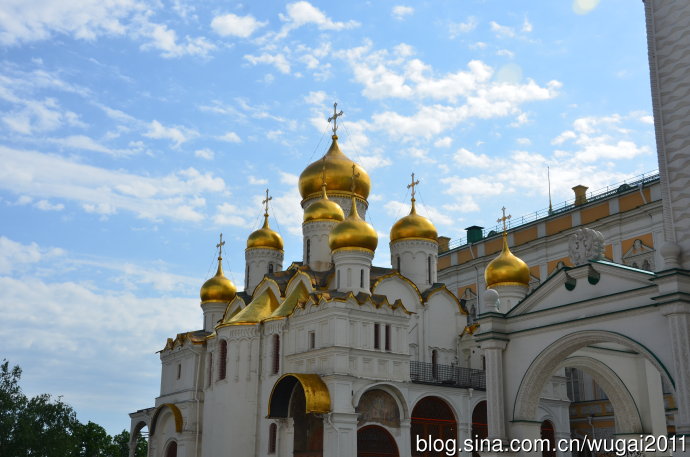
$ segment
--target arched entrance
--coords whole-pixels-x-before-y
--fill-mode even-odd
[[[423,452],[417,451],[416,441],[417,437],[422,437],[427,440],[430,436],[432,441],[438,439],[446,440],[449,439],[457,439],[457,423],[453,412],[446,402],[437,397],[431,396],[424,398],[417,403],[413,410],[411,420],[411,444],[412,456],[417,457],[440,457],[446,454],[444,451],[436,452],[432,450],[427,450]]]
[[[542,450],[542,457],[555,457],[555,445],[556,447],[555,438],[555,432],[553,424],[548,420],[544,420],[541,425],[541,440],[547,440],[550,444],[548,448],[544,447]]]
[[[487,405],[486,401],[480,401],[475,407],[472,414],[472,418],[471,439],[474,441],[479,441],[488,437]],[[476,450],[472,452],[474,457],[479,457],[479,454]]]
[[[288,373],[279,378],[273,388],[269,401],[269,418],[284,418],[291,417],[293,421],[293,455],[301,457],[321,457],[323,453],[323,436],[324,432],[322,414],[330,413],[330,396],[327,387],[319,375],[311,374],[294,374]]]
[[[357,457],[398,457],[399,455],[397,444],[389,432],[383,427],[375,425],[369,425],[358,430],[357,435]]]
[[[176,441],[173,441],[168,444],[165,454],[165,457],[177,457],[177,445]]]
[[[612,347],[618,345],[628,353],[642,357],[658,370],[661,375],[674,384],[667,371],[658,358],[642,345],[623,335],[611,332],[589,330],[573,333],[558,339],[540,353],[532,362],[523,377],[516,397],[513,421],[535,421],[541,391],[554,372],[564,367],[576,367],[590,372],[601,387],[607,394],[616,413],[616,433],[631,434],[638,434],[643,432],[640,414],[630,393],[621,379],[610,367],[598,360],[590,357],[570,356],[575,352],[588,346],[603,344]]]

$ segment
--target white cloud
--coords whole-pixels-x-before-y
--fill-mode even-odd
[[[448,216],[447,212],[439,210],[431,206],[423,205],[418,198],[416,204],[417,213],[429,219],[435,224],[448,226],[452,226],[455,222],[452,217]],[[410,202],[401,202],[392,200],[386,203],[384,207],[388,215],[398,219],[410,213]]]
[[[312,91],[303,98],[307,104],[319,106],[323,105],[325,103],[327,95],[324,91]]]
[[[244,16],[239,16],[232,13],[214,17],[211,23],[212,29],[218,34],[222,36],[234,36],[242,38],[247,38],[260,28],[265,26],[268,22],[260,22],[250,15]]]
[[[502,38],[515,38],[516,34],[515,30],[511,27],[501,25],[494,21],[490,21],[490,27],[497,37]]]
[[[600,0],[573,0],[572,8],[575,13],[582,15],[587,14],[598,6]]]
[[[213,217],[214,223],[220,226],[234,226],[246,228],[249,223],[248,219],[244,216],[243,211],[233,204],[225,202],[216,207],[216,213]]]
[[[434,146],[438,148],[445,147],[450,147],[453,141],[451,137],[446,136],[437,140],[434,142]]]
[[[149,125],[149,130],[144,135],[144,136],[155,139],[167,139],[172,141],[175,143],[175,147],[179,147],[183,143],[194,137],[198,136],[198,132],[187,128],[177,126],[173,127],[165,127],[158,120],[153,120]]]
[[[0,275],[6,275],[18,272],[22,272],[29,266],[40,262],[49,259],[64,255],[64,250],[56,248],[41,248],[34,242],[27,244],[23,244],[0,235]]]
[[[528,138],[524,138],[517,138],[516,140],[517,144],[524,146],[528,146],[532,144],[531,140]]]
[[[37,208],[44,211],[60,211],[64,209],[64,205],[60,203],[56,204],[50,203],[49,201],[45,200],[39,200],[33,205]]]
[[[316,25],[319,30],[324,30],[337,31],[354,28],[359,26],[358,22],[352,20],[345,22],[332,21],[327,15],[307,1],[297,1],[299,2],[289,3],[286,7],[286,14],[280,14],[279,17],[285,23],[279,32],[274,38],[281,39],[287,36],[291,31],[308,24]]]
[[[402,20],[414,13],[414,8],[409,6],[401,5],[397,5],[393,7],[392,12],[393,17],[398,20]]]
[[[465,34],[471,32],[477,28],[478,22],[475,16],[469,16],[465,22],[455,23],[450,23],[449,28],[450,36],[451,40],[461,34]]]
[[[209,42],[203,37],[194,37],[186,36],[181,44],[179,43],[176,31],[168,28],[165,24],[144,23],[139,33],[149,41],[140,46],[142,50],[154,49],[162,51],[161,56],[167,58],[181,57],[187,55],[191,55],[206,56],[211,51],[215,49],[215,45]]]
[[[299,178],[297,175],[289,173],[282,171],[280,171],[280,182],[284,184],[288,184],[289,185],[296,188],[298,184]]]
[[[121,210],[132,212],[139,217],[153,220],[168,219],[196,222],[204,219],[205,200],[199,196],[206,193],[218,193],[225,190],[225,182],[211,173],[201,173],[194,168],[190,168],[159,177],[144,176],[87,165],[60,157],[31,151],[0,147],[0,160],[4,165],[0,170],[0,189],[13,193],[41,199],[58,199],[72,201],[82,206],[86,211],[104,215],[109,215]]]
[[[145,11],[146,7],[143,3],[131,0],[112,0],[108,1],[88,0],[77,0],[58,2],[50,0],[36,0],[32,1],[14,0],[9,0],[0,3],[0,43],[10,45],[47,39],[57,33],[70,35],[77,39],[92,40],[101,35],[125,35],[128,20],[135,14]]]
[[[501,49],[496,52],[496,55],[511,58],[513,58],[515,54],[511,51],[506,49]]]
[[[233,143],[241,143],[242,141],[238,134],[234,132],[230,131],[219,137],[217,138],[220,140]]]
[[[272,54],[264,52],[260,55],[256,56],[250,54],[244,55],[244,59],[251,63],[252,65],[263,64],[267,64],[272,65],[279,71],[284,74],[289,74],[291,70],[290,64],[284,54],[280,53],[276,54]]]
[[[476,154],[464,148],[460,148],[454,153],[453,158],[457,163],[461,167],[465,166],[479,168],[490,168],[494,162],[491,158],[484,154]]]
[[[268,184],[268,180],[263,178],[257,178],[254,176],[250,175],[248,178],[249,182],[249,184],[254,185],[261,185],[263,186]]]
[[[213,159],[215,155],[214,151],[208,148],[202,148],[204,149],[199,149],[194,152],[195,157],[201,158],[207,160],[211,160]]]
[[[114,156],[127,156],[141,149],[135,144],[133,149],[115,149],[104,145],[85,135],[73,135],[63,138],[55,138],[49,139],[50,142],[67,148],[98,152]]]
[[[527,33],[531,33],[533,30],[533,26],[529,20],[527,19],[529,18],[525,18],[522,25],[521,30],[522,32]]]

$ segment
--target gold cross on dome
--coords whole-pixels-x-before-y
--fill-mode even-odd
[[[221,232],[220,235],[220,240],[218,244],[216,246],[219,250],[219,258],[222,257],[222,249],[225,244],[225,241],[223,241],[223,236]]]
[[[411,183],[406,186],[408,187],[406,188],[411,189],[411,197],[414,201],[415,195],[415,186],[420,184],[420,181],[414,179],[415,175],[413,172],[411,175],[412,179]]]
[[[328,118],[328,123],[333,122],[333,125],[332,130],[334,135],[336,134],[337,130],[337,118],[342,116],[344,114],[342,110],[338,113],[337,110],[337,102],[335,102],[333,106],[334,108],[334,115]]]
[[[511,217],[511,215],[507,215],[506,217],[506,208],[504,207],[502,207],[502,212],[503,216],[501,218],[497,219],[497,222],[501,223],[502,221],[503,227],[503,231],[505,234],[507,230],[506,221],[508,221]]]
[[[359,177],[361,173],[357,173],[356,170],[356,166],[353,162],[352,167],[352,176],[351,191],[354,195],[355,187],[355,179]]]
[[[265,205],[265,214],[267,217],[268,213],[268,204],[271,199],[272,201],[272,197],[269,196],[269,189],[266,189],[266,198],[261,203]]]

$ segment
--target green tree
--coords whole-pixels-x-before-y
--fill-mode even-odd
[[[48,394],[39,395],[28,399],[23,393],[20,386],[21,370],[18,366],[11,367],[6,359],[0,366],[0,457],[128,457],[130,434],[125,430],[114,437],[109,436],[103,427],[90,421],[86,424],[82,424],[77,420],[75,411],[59,397],[55,400]],[[140,435],[137,442],[136,457],[147,457],[147,441]]]

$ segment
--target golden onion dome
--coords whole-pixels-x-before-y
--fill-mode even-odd
[[[321,198],[310,205],[307,208],[304,212],[304,216],[303,221],[306,222],[323,220],[338,221],[343,221],[345,217],[342,208],[335,202],[329,199],[326,192],[326,185],[324,181],[322,185],[322,194]]]
[[[200,290],[200,298],[202,303],[211,302],[230,302],[235,298],[236,292],[236,287],[231,280],[224,276],[222,268],[222,257],[218,257],[218,268],[215,276],[207,280],[202,286]]]
[[[299,180],[299,191],[303,199],[309,198],[319,194],[322,183],[322,170],[325,164],[325,178],[327,182],[327,192],[351,193],[352,171],[352,162],[340,149],[337,142],[338,136],[334,134],[332,138],[332,144],[324,157],[310,164],[301,174]],[[368,197],[371,186],[370,178],[363,168],[355,164],[356,173],[360,174],[355,179],[354,195],[364,199]]]
[[[263,226],[250,234],[247,240],[247,249],[258,248],[262,248],[279,250],[283,250],[283,241],[281,236],[270,228],[268,221],[268,213],[265,213]]]
[[[356,201],[354,195],[352,197],[352,209],[350,215],[345,219],[334,227],[329,234],[329,244],[331,251],[347,248],[357,248],[364,249],[374,252],[378,243],[378,236],[374,228],[360,217],[357,210]]]
[[[503,239],[503,247],[501,253],[494,259],[490,262],[485,271],[485,278],[487,289],[499,285],[517,285],[528,286],[530,281],[530,274],[528,265],[522,260],[513,254],[508,247],[507,237],[504,232]]]
[[[415,204],[415,200],[413,197],[410,214],[402,218],[395,223],[391,229],[390,234],[390,241],[392,242],[403,239],[425,239],[437,242],[438,234],[436,228],[430,220],[417,214]]]

